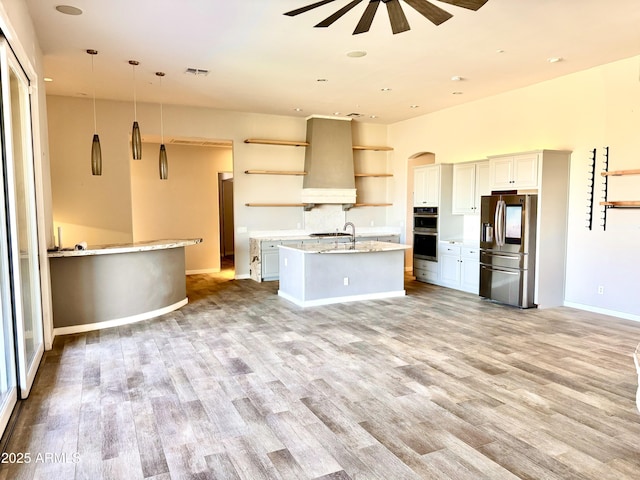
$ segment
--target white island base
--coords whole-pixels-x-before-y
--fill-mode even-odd
[[[372,241],[336,245],[308,244],[280,246],[279,257],[280,274],[278,295],[300,306],[305,307],[363,300],[379,299],[402,296],[406,294],[404,287],[404,250],[411,247],[406,245]]]

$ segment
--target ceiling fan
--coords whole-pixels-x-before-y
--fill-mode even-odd
[[[352,35],[368,32],[371,26],[378,7],[381,2],[386,4],[393,34],[399,33],[410,30],[410,27],[399,0],[369,0],[364,12]],[[454,16],[427,0],[403,0],[409,5],[433,23],[439,25]],[[328,27],[364,0],[353,0],[319,23],[314,27]],[[436,0],[441,2],[476,11],[483,6],[488,0]],[[335,0],[322,0],[283,14],[289,16],[295,16],[334,1]]]

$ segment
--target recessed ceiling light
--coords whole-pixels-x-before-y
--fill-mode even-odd
[[[324,78],[320,78],[315,81],[319,82],[328,82],[328,79]]]
[[[76,7],[68,5],[59,5],[54,8],[58,11],[63,14],[69,15],[73,15],[75,16],[80,15],[84,12],[82,10]]]
[[[378,118],[378,116],[376,115],[370,115],[369,118],[374,119]]]
[[[563,60],[561,57],[551,57],[547,59],[547,62],[551,63],[555,63],[559,62]]]
[[[451,93],[454,95],[461,95],[464,93],[460,91],[455,91]]]
[[[335,116],[337,116],[341,115],[341,112],[333,112],[334,117]]]
[[[363,57],[367,55],[367,52],[365,51],[351,51],[347,53],[346,56],[353,58],[358,58]]]
[[[504,53],[504,50],[502,49],[498,49],[497,48],[496,53],[500,54]]]
[[[464,80],[463,77],[459,76],[452,76],[451,79],[453,81],[460,81]]]
[[[294,108],[294,111],[298,112],[302,112],[303,110],[302,108],[296,107],[298,108]]]
[[[388,87],[384,87],[380,89],[382,90],[381,91],[385,92],[393,90],[392,89]]]
[[[416,109],[419,108],[419,105],[413,104],[414,105],[410,105],[411,110],[412,109]]]
[[[44,77],[44,82],[53,82],[53,79],[48,77]]]

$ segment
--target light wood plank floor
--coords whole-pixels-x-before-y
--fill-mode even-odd
[[[189,305],[160,318],[119,328],[57,338],[54,349],[46,353],[30,398],[24,404],[6,452],[30,454],[31,463],[0,465],[0,480],[29,479],[334,479],[563,479],[640,479],[640,415],[635,408],[636,375],[631,354],[640,339],[640,324],[567,308],[522,311],[480,300],[477,296],[407,280],[408,297],[302,309],[277,297],[277,282],[259,284],[222,275],[199,275],[188,278]]]

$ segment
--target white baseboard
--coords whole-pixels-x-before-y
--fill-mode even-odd
[[[239,274],[241,275],[236,274],[234,278],[237,280],[244,279],[251,279],[250,274],[246,273],[248,274]]]
[[[278,291],[278,295],[287,300],[290,301],[299,306],[304,307],[318,306],[339,303],[367,300],[373,300],[382,299],[405,296],[407,291],[402,290],[400,291],[396,291],[377,293],[348,296],[336,297],[304,301],[305,300],[300,300],[288,294]]]
[[[63,327],[58,327],[53,329],[54,337],[58,335],[63,335],[86,332],[96,330],[109,328],[134,323],[144,320],[151,319],[178,309],[188,303],[188,299],[186,297],[185,299],[163,308],[148,312],[127,317],[89,324],[76,325]]]
[[[592,312],[611,316],[624,319],[640,322],[640,315],[631,314],[608,309],[604,309],[599,307],[595,307],[588,305],[565,301],[564,306]]]

